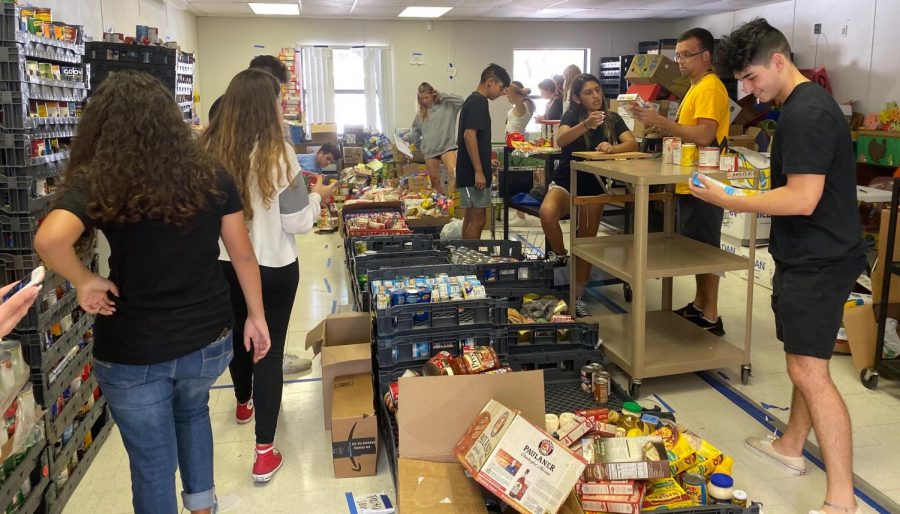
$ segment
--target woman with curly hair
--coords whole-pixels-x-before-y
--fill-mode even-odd
[[[309,232],[319,216],[322,199],[330,197],[338,182],[325,187],[320,179],[309,194],[300,176],[300,166],[290,145],[284,142],[281,135],[280,87],[274,77],[262,70],[248,69],[235,76],[226,91],[220,110],[204,134],[202,144],[231,172],[243,200],[245,221],[260,267],[266,318],[271,331],[272,349],[266,357],[257,361],[241,346],[236,344],[230,368],[237,403],[235,419],[238,424],[249,423],[256,413],[256,449],[251,478],[257,482],[269,482],[285,460],[274,446],[275,435],[282,394],[282,360],[290,317],[299,281],[298,251],[294,234]],[[236,267],[222,247],[220,262],[231,287],[232,308],[237,320],[242,318],[247,306],[240,292]]]
[[[61,198],[38,230],[34,244],[44,263],[74,284],[81,308],[97,316],[94,349],[94,372],[120,431],[130,462],[135,513],[176,513],[175,470],[180,468],[183,506],[195,514],[215,512],[212,434],[208,409],[209,389],[231,360],[233,317],[228,297],[229,287],[217,262],[220,237],[229,252],[249,308],[238,337],[259,361],[269,350],[269,336],[263,308],[259,269],[243,220],[241,198],[229,174],[219,168],[192,138],[172,95],[160,81],[146,74],[124,71],[110,75],[93,94],[73,142]],[[97,228],[110,242],[109,279],[93,274],[76,255],[75,245]]]

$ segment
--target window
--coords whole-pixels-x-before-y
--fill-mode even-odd
[[[334,48],[333,53],[333,59],[335,106],[335,121],[340,132],[347,125],[359,125],[366,127],[371,125],[366,118],[366,105],[364,63],[363,49],[359,48]]]
[[[513,79],[522,82],[526,88],[531,88],[536,106],[536,115],[541,115],[545,112],[547,101],[540,97],[538,85],[544,79],[551,78],[555,75],[561,75],[565,67],[571,64],[575,64],[584,72],[588,72],[589,49],[514,49]],[[527,127],[527,131],[536,131],[540,130],[538,125],[532,120]]]

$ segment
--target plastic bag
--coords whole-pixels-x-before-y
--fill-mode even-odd
[[[887,359],[893,359],[900,356],[900,337],[897,332],[897,320],[888,317],[885,324],[885,330],[883,352],[882,358]]]
[[[462,220],[457,219],[453,219],[442,228],[440,235],[440,241],[458,240],[462,240]]]

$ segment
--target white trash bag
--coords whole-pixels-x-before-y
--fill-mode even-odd
[[[463,223],[462,220],[457,219],[453,219],[442,228],[440,235],[440,241],[458,240],[462,240],[462,227]]]

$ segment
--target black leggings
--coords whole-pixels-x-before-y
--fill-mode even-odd
[[[274,442],[283,389],[282,365],[288,326],[299,281],[299,264],[295,262],[282,268],[260,267],[264,307],[272,347],[265,357],[256,364],[252,363],[252,352],[246,350],[243,343],[244,326],[247,316],[247,308],[242,291],[232,264],[227,261],[219,261],[230,286],[230,294],[235,319],[234,338],[234,355],[229,367],[238,403],[246,403],[252,396],[255,407],[255,431],[257,444],[270,444]]]

